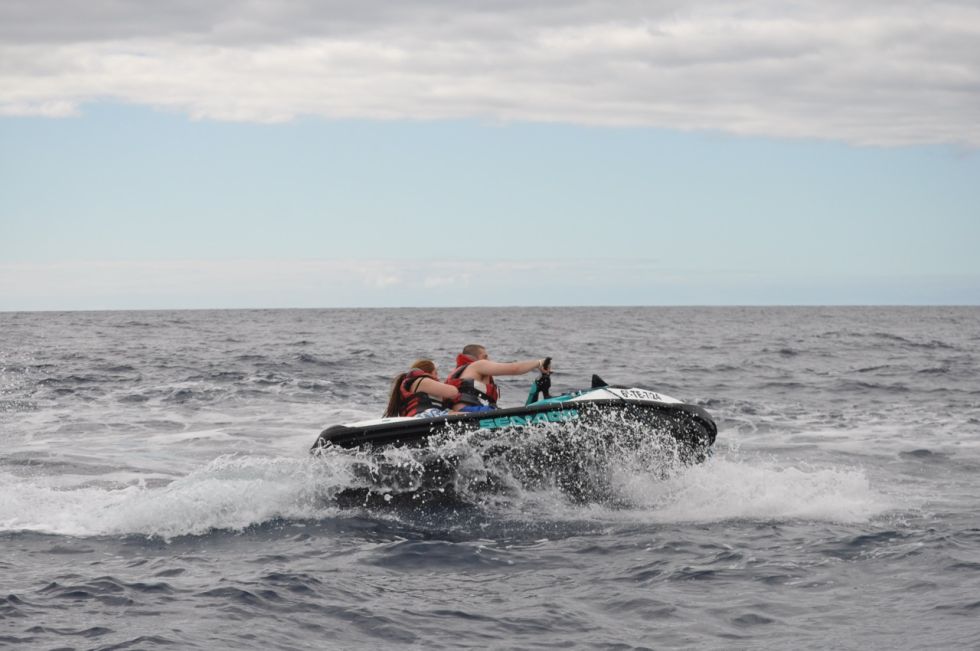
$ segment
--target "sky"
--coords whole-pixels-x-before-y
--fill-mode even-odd
[[[172,2],[7,0],[0,4],[0,310],[566,305],[727,305],[980,304],[980,3],[951,0],[643,1],[544,0],[452,1],[181,0]]]

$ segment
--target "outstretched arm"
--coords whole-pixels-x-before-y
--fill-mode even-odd
[[[541,370],[548,373],[551,369],[545,370],[543,366],[544,359],[534,359],[525,361],[504,363],[487,360],[479,360],[471,363],[466,369],[482,375],[501,376],[512,375],[521,375],[536,370]]]
[[[452,386],[427,377],[420,380],[416,390],[431,395],[446,399],[455,399],[459,394],[458,388]]]

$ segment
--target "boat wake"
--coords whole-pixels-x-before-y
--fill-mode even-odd
[[[575,522],[664,524],[686,522],[817,520],[835,522],[862,522],[901,507],[857,467],[822,467],[742,457],[734,450],[722,450],[700,465],[683,464],[667,438],[643,436],[642,445],[623,441],[623,429],[614,440],[595,431],[562,429],[562,446],[555,446],[555,433],[546,428],[525,430],[518,441],[480,431],[439,435],[428,448],[387,448],[380,455],[361,450],[328,449],[316,457],[222,456],[188,474],[169,481],[84,482],[65,486],[63,475],[22,476],[0,467],[0,535],[23,531],[80,537],[137,535],[167,540],[222,531],[240,532],[276,522],[309,523],[363,516],[398,517],[458,510],[484,513],[489,521]]]

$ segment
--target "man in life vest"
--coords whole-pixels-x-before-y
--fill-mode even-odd
[[[545,368],[544,359],[538,359],[516,362],[503,363],[490,361],[485,346],[470,343],[457,358],[457,368],[446,378],[446,383],[458,388],[459,396],[453,406],[453,410],[466,412],[485,411],[496,409],[499,398],[499,389],[494,381],[494,376],[511,375],[521,375],[537,370],[550,375],[551,367]]]

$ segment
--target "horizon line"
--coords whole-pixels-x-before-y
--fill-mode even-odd
[[[600,304],[528,305],[510,304],[454,306],[421,306],[415,305],[393,306],[371,306],[277,307],[216,307],[212,308],[192,307],[63,309],[49,308],[23,310],[0,308],[0,314],[40,314],[154,312],[221,312],[244,311],[306,311],[361,310],[432,310],[515,309],[629,309],[638,308],[733,309],[756,308],[810,308],[814,309],[829,308],[975,308],[980,307],[980,303],[831,303],[824,304],[810,303],[744,303],[740,304]]]

